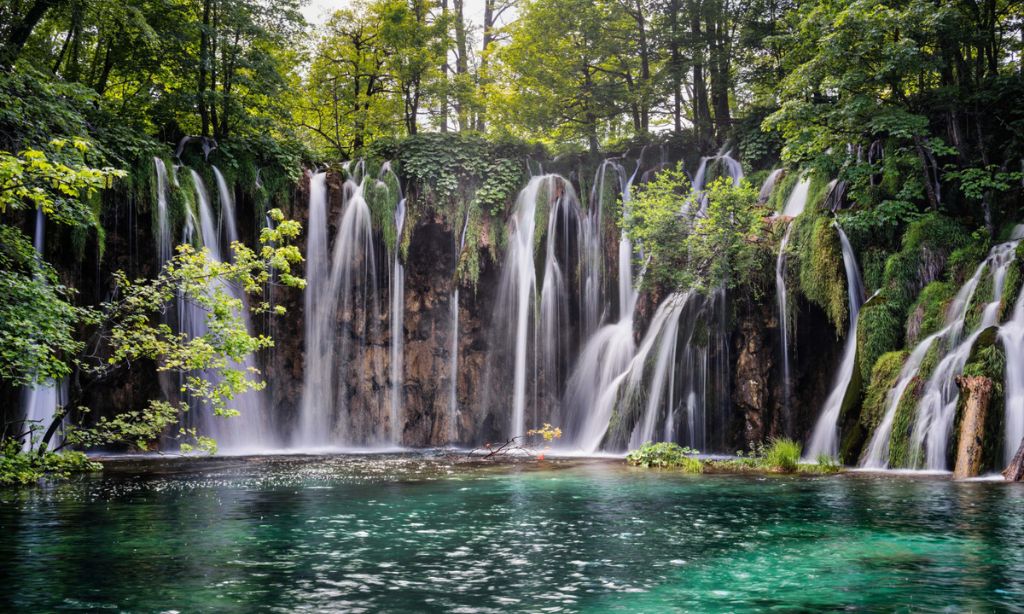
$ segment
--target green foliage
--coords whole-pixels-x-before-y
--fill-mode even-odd
[[[837,473],[842,469],[842,465],[834,457],[823,453],[818,455],[816,460],[816,464],[820,472],[827,474]]]
[[[126,176],[126,172],[108,167],[96,168],[89,167],[85,158],[90,146],[86,141],[55,139],[49,143],[50,153],[33,149],[24,150],[18,156],[0,150],[0,214],[10,211],[41,209],[48,218],[60,223],[69,225],[90,226],[97,224],[95,213],[89,203],[99,191],[111,187],[114,178]]]
[[[768,445],[761,451],[760,456],[762,465],[772,470],[787,473],[796,471],[799,463],[802,447],[800,443],[786,438],[778,438],[770,441]]]
[[[93,472],[102,470],[102,465],[92,461],[84,454],[80,452],[70,451],[59,453],[48,451],[42,453],[22,452],[19,442],[10,439],[3,442],[2,454],[0,454],[0,487],[6,487],[32,484],[47,476],[58,478],[65,478],[74,473]]]
[[[16,386],[30,385],[35,382],[61,378],[70,373],[68,358],[76,355],[83,347],[76,334],[79,322],[88,320],[90,311],[74,306],[73,291],[60,284],[55,270],[42,259],[20,230],[0,224],[0,379]]]
[[[692,449],[682,447],[675,443],[669,442],[661,442],[657,443],[647,442],[638,449],[629,452],[626,457],[627,463],[647,468],[651,467],[666,468],[679,468],[688,473],[703,473],[703,465],[699,459],[692,457],[699,453]]]
[[[1024,179],[1024,173],[1018,171],[1008,172],[1000,169],[995,165],[990,165],[985,166],[960,168],[952,165],[947,166],[944,175],[944,179],[956,182],[964,196],[972,200],[980,202],[994,193],[1008,192],[1021,184]]]
[[[841,335],[845,333],[848,316],[848,301],[844,263],[839,237],[832,222],[827,217],[805,218],[801,216],[792,223],[797,225],[794,231],[799,255],[800,289],[809,301],[823,308],[831,323]]]
[[[707,197],[706,215],[697,215],[698,197],[687,195],[689,183],[681,168],[664,170],[652,181],[637,189],[631,203],[630,217],[625,221],[627,231],[636,244],[641,245],[649,261],[644,283],[676,289],[695,289],[704,292],[723,286],[731,288],[744,287],[755,293],[765,285],[759,284],[769,250],[761,235],[764,227],[764,210],[757,205],[757,193],[747,182],[735,187],[729,179],[721,178],[711,183],[703,194]]]
[[[933,281],[922,290],[910,312],[906,328],[906,345],[909,347],[914,345],[923,338],[936,332],[944,326],[948,307],[959,288],[953,284],[945,281]]]

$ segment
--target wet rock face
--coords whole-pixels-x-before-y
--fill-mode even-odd
[[[743,418],[742,442],[745,447],[764,440],[770,427],[771,407],[770,373],[775,360],[767,329],[764,310],[743,301],[736,308],[741,311],[733,337],[735,361],[732,397],[736,410]]]
[[[458,326],[458,368],[452,374],[452,305],[457,244],[452,225],[441,215],[429,212],[416,216],[406,259],[403,320],[403,366],[400,393],[400,444],[415,447],[439,446],[453,441],[472,444],[494,432],[480,399],[487,346],[484,320],[491,311],[498,276],[487,245],[466,246],[480,251],[480,277],[475,288],[465,284],[460,288]],[[368,290],[349,306],[339,306],[334,372],[340,385],[335,401],[342,423],[336,427],[345,433],[346,444],[378,444],[382,433],[391,433],[391,350],[390,293],[392,258],[382,247],[375,252],[377,276],[374,290]],[[287,308],[287,315],[270,319],[264,330],[275,339],[275,348],[264,357],[264,368],[278,425],[286,434],[294,431],[302,399],[305,364],[305,321],[303,292],[289,288],[273,288],[272,301]],[[330,174],[327,179],[329,196],[328,231],[332,247],[343,206],[343,185],[338,175]],[[298,188],[290,218],[308,224],[309,179],[305,178]],[[452,413],[452,379],[454,375],[457,402]],[[305,232],[297,244],[305,255]]]

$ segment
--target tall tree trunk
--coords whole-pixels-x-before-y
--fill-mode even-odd
[[[210,80],[209,87],[210,97],[208,102],[209,106],[210,121],[214,137],[217,138],[220,134],[221,126],[219,120],[217,101],[218,73],[218,64],[217,60],[219,47],[219,4],[214,0],[212,7],[212,24],[210,40]]]
[[[209,117],[206,98],[207,80],[209,65],[209,31],[211,4],[213,0],[204,0],[202,22],[200,34],[199,69],[197,92],[197,101],[201,122],[201,136],[209,136]]]
[[[639,132],[645,134],[649,132],[650,117],[651,75],[651,55],[646,26],[646,17],[644,11],[644,3],[640,0],[635,0],[634,6],[641,65],[640,67],[638,104],[639,108]]]
[[[679,21],[678,16],[680,11],[679,0],[671,0],[670,7],[670,62],[669,66],[672,84],[673,108],[673,125],[674,131],[678,136],[682,131],[682,77],[683,69],[679,37]]]
[[[100,95],[104,95],[108,82],[113,65],[113,54],[114,38],[111,38],[107,43],[101,72],[96,82],[95,89]]]
[[[82,27],[84,19],[84,6],[82,0],[76,0],[72,6],[71,31],[71,44],[69,52],[70,53],[65,74],[65,79],[69,81],[76,82],[80,81],[81,68],[80,61],[82,43],[81,39]]]
[[[456,81],[457,87],[456,108],[459,124],[459,131],[463,132],[471,128],[469,121],[469,106],[465,98],[466,93],[464,89],[468,78],[468,59],[467,36],[464,13],[464,0],[453,0],[453,5],[456,14],[455,18],[456,50],[457,55],[456,62]]]
[[[6,31],[6,36],[0,47],[0,67],[8,67],[14,64],[32,32],[48,11],[67,2],[69,0],[35,0],[22,18],[2,29]]]
[[[731,88],[730,67],[730,49],[728,27],[726,21],[728,17],[723,7],[719,6],[716,11],[716,17],[710,33],[713,38],[710,61],[711,69],[711,94],[716,131],[719,141],[724,141],[731,126],[731,118],[729,96]]]
[[[449,77],[449,68],[448,55],[450,50],[447,44],[448,40],[447,37],[448,33],[446,30],[445,37],[446,43],[444,51],[444,57],[442,63],[442,73],[443,89],[441,99],[440,126],[440,130],[443,134],[448,132],[449,113],[449,94],[451,90],[451,81]],[[448,12],[448,0],[441,0],[440,3],[443,21],[447,24]]]
[[[696,44],[692,51],[693,57],[693,93],[692,98],[694,125],[698,142],[703,150],[707,150],[713,147],[712,122],[708,100],[708,88],[705,80],[704,61],[706,54],[706,41],[701,25],[702,13],[700,0],[691,0],[690,5],[691,33]]]
[[[481,54],[480,58],[478,88],[485,88],[489,81],[487,73],[489,64],[489,55],[490,48],[494,41],[495,15],[495,0],[484,0],[484,12]],[[483,133],[486,128],[486,107],[482,103],[477,112],[476,130]]]

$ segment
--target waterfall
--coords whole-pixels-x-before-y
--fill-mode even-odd
[[[706,214],[707,195],[703,193],[706,187],[708,170],[710,166],[717,164],[721,166],[724,176],[731,178],[735,187],[739,187],[744,175],[741,163],[730,156],[731,152],[720,152],[714,156],[702,157],[696,173],[693,178],[691,190],[699,204],[699,211],[701,215]]]
[[[158,157],[154,157],[154,161],[157,183],[157,221],[158,225],[157,238],[157,250],[160,266],[166,263],[172,257],[172,244],[168,205],[168,178],[167,171],[164,161]]]
[[[327,197],[326,174],[320,173],[311,178],[309,236],[307,242],[306,263],[305,316],[306,336],[304,385],[297,430],[292,443],[300,447],[321,447],[357,443],[379,443],[390,440],[377,430],[383,420],[374,420],[372,405],[379,395],[374,389],[358,389],[359,380],[348,376],[353,374],[375,379],[381,368],[381,356],[367,347],[369,340],[378,338],[381,317],[377,296],[377,271],[371,212],[364,197],[365,176],[358,182],[349,179],[344,185],[344,202],[332,249],[328,247]],[[360,412],[352,413],[348,397],[352,391],[359,397]],[[357,164],[354,169],[362,171],[362,164]],[[352,390],[353,378],[357,389]]]
[[[805,456],[812,461],[822,454],[837,458],[839,450],[838,422],[843,403],[855,369],[857,339],[857,324],[859,311],[864,298],[861,274],[852,248],[842,228],[836,225],[841,244],[847,282],[849,313],[849,324],[840,367],[835,384],[826,401],[809,442]]]
[[[1010,320],[1001,327],[999,337],[1002,342],[1006,356],[1004,393],[1005,399],[1005,428],[1004,459],[1006,463],[1010,462],[1024,439],[1024,292],[1021,292],[1017,300]],[[1013,239],[1024,239],[1024,224],[1014,228]]]
[[[67,400],[67,388],[66,381],[55,382],[51,380],[37,381],[36,383],[21,390],[21,403],[25,415],[24,430],[28,434],[22,445],[24,451],[31,451],[33,435],[43,436],[50,426],[59,407],[63,406]],[[45,242],[45,216],[41,208],[36,211],[33,245],[38,257],[42,258]],[[59,431],[52,436],[50,443],[51,448],[61,444],[61,436]]]
[[[389,431],[392,445],[401,445],[402,439],[401,418],[404,370],[404,303],[405,275],[404,266],[401,260],[399,247],[405,222],[406,206],[406,199],[400,193],[394,216],[396,232],[396,243],[393,256],[391,298],[389,318],[391,339],[390,346],[390,372],[391,390]]]
[[[716,343],[715,386],[727,371],[725,337],[717,332],[718,325],[724,326],[724,292],[718,290],[708,299],[689,292],[673,294],[660,304],[638,346],[634,338],[634,312],[638,295],[632,277],[633,248],[626,234],[621,234],[618,253],[619,319],[603,326],[587,339],[566,389],[564,405],[567,411],[565,446],[592,453],[605,445],[627,445],[636,447],[661,435],[667,441],[678,440],[688,445],[703,448],[708,445],[711,425],[725,419],[716,413],[713,422],[706,413],[712,372],[709,362],[711,342]],[[717,161],[723,164],[728,175],[737,183],[742,179],[742,168],[726,154],[703,159],[694,181],[689,203],[704,202],[701,192],[709,163]],[[624,215],[629,216],[629,191],[634,176],[627,179],[621,166],[606,160],[595,180],[596,189],[604,193],[604,173],[614,169],[620,180]],[[611,423],[618,425],[613,436],[608,434]],[[691,210],[689,204],[684,206],[684,212]]]
[[[328,230],[328,196],[326,180],[326,173],[316,173],[310,179],[310,188],[305,267],[306,287],[304,293],[305,360],[303,390],[299,421],[309,429],[309,440],[300,435],[294,443],[298,445],[329,444],[329,431],[317,433],[318,427],[330,429],[333,411],[333,356],[336,331],[336,297],[328,293],[331,277],[329,263]]]
[[[587,338],[567,385],[564,404],[569,413],[566,425],[568,443],[586,451],[596,451],[602,442],[616,398],[614,393],[636,351],[634,335],[634,310],[637,294],[632,278],[632,247],[626,234],[621,232],[618,244],[617,256],[618,320],[600,327]],[[591,198],[589,251],[594,278],[600,269],[603,230],[602,221],[607,176],[610,171],[617,180],[624,211],[628,205],[632,181],[637,172],[627,179],[623,166],[607,159],[598,169],[594,184],[595,191]],[[600,284],[596,283],[597,289],[586,294],[585,313],[595,314],[603,303],[599,293]],[[597,315],[590,315],[591,319],[596,321]]]
[[[788,434],[790,430],[790,404],[792,385],[791,364],[789,352],[788,293],[786,285],[786,251],[793,227],[792,220],[800,215],[805,208],[811,180],[807,177],[803,177],[796,184],[789,195],[783,209],[782,216],[790,219],[781,242],[776,263],[776,280],[777,300],[783,373],[782,390],[782,401],[784,421],[783,430]]]
[[[947,466],[947,445],[953,426],[959,394],[956,378],[962,373],[976,339],[985,329],[998,323],[998,315],[1006,274],[1015,257],[1015,250],[1019,240],[996,245],[978,271],[988,268],[992,277],[992,301],[985,305],[979,322],[965,339],[954,346],[952,338],[949,346],[953,348],[940,362],[926,383],[918,408],[911,439],[911,451],[924,451],[923,467],[930,470],[945,470]]]
[[[676,440],[676,398],[685,399],[685,437],[681,442],[693,448],[705,449],[707,442],[706,389],[708,378],[708,345],[695,343],[694,336],[700,326],[709,325],[707,307],[714,304],[691,292],[670,295],[659,309],[659,313],[664,307],[664,317],[660,319],[657,312],[629,368],[630,375],[625,380],[624,398],[635,397],[642,389],[645,398],[644,409],[630,436],[629,448],[637,448],[646,442],[654,440],[658,418],[662,416],[665,441]],[[650,363],[650,376],[644,388],[644,378],[646,367]],[[657,348],[652,363],[649,354],[652,348]],[[677,384],[677,375],[682,379]]]
[[[634,348],[632,333],[632,318],[627,318],[614,325],[603,328],[597,336],[607,335],[608,339],[595,339],[595,343],[589,344],[574,377],[580,377],[570,385],[570,390],[581,397],[587,396],[592,404],[588,416],[573,443],[585,452],[597,452],[604,440],[614,411],[623,399],[628,398],[640,388],[645,364],[655,345],[660,346],[664,359],[655,369],[662,375],[655,394],[663,394],[664,372],[671,349],[675,345],[679,314],[689,298],[689,294],[674,294],[662,302],[655,314],[647,331],[639,346]],[[640,426],[638,437],[650,437],[653,432],[653,417],[644,417],[648,425]],[[628,323],[628,336],[616,328]]]
[[[1016,302],[1011,320],[1001,328],[999,335],[1004,347],[1006,356],[1005,375],[1005,426],[1004,461],[1009,464],[1024,439],[1024,292]]]
[[[911,460],[913,466],[921,465],[930,470],[945,470],[948,438],[951,430],[959,394],[955,381],[965,365],[975,340],[986,328],[996,323],[1006,273],[1013,260],[1015,248],[1020,239],[994,246],[987,257],[958,291],[947,309],[945,327],[919,342],[912,351],[898,376],[896,385],[887,393],[885,414],[872,436],[862,458],[861,467],[873,469],[889,468],[889,452],[895,418],[901,400],[911,384],[918,379],[920,370],[925,358],[935,345],[948,350],[925,383],[922,395],[917,405],[911,440],[912,450],[926,450],[926,457]],[[979,322],[965,338],[963,334],[969,309],[983,275],[989,269],[992,273],[992,291],[993,301],[985,305]]]
[[[237,396],[227,404],[240,412],[238,416],[226,419],[214,415],[208,405],[193,403],[191,421],[193,425],[198,426],[201,434],[210,436],[217,440],[219,449],[231,452],[262,450],[274,447],[277,443],[274,432],[269,423],[269,417],[263,394],[253,389]],[[211,259],[222,262],[231,257],[230,250],[224,251],[209,196],[201,176],[192,169],[191,174],[195,188],[200,236],[204,247]],[[218,186],[218,193],[223,223],[226,229],[226,242],[228,246],[239,239],[236,227],[232,194],[220,171],[213,167]],[[183,300],[181,317],[184,324],[181,331],[192,338],[207,334],[206,312],[193,302]],[[213,281],[234,298],[242,302],[243,306],[239,314],[248,330],[252,328],[243,290],[235,284],[218,279]],[[235,366],[245,371],[247,377],[258,372],[253,357],[249,356]],[[210,373],[214,385],[218,385],[215,374]]]
[[[568,335],[572,332],[569,314],[574,295],[565,271],[578,273],[580,279],[588,279],[586,248],[578,239],[584,238],[578,201],[571,184],[559,175],[534,176],[518,196],[510,225],[507,251],[503,263],[494,320],[499,345],[510,346],[511,370],[502,364],[489,364],[489,378],[512,371],[512,410],[507,433],[511,438],[526,433],[526,412],[529,404],[537,414],[540,403],[557,403],[562,379],[572,363]],[[544,237],[543,280],[538,284],[534,254],[536,241]],[[538,234],[538,201],[547,206],[547,222],[543,235]],[[488,360],[499,362],[504,358],[492,351]],[[571,250],[573,237],[576,241],[576,250]],[[532,396],[527,388],[533,383]]]
[[[458,416],[459,412],[458,399],[459,332],[459,286],[458,281],[453,273],[453,288],[450,300],[451,324],[450,323],[451,337],[449,355],[449,398],[447,436],[447,442],[452,443],[458,441]],[[465,244],[469,223],[469,217],[468,212],[463,225],[455,260],[457,270],[461,255],[465,248]]]
[[[784,173],[784,169],[779,168],[771,171],[760,188],[758,200],[763,203],[768,201],[778,181]]]

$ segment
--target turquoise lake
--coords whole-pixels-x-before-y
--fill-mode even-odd
[[[102,474],[38,487],[0,491],[0,611],[253,612],[331,611],[478,612],[614,612],[812,610],[1013,610],[1024,603],[1024,486],[992,482],[952,483],[947,477],[856,474],[822,477],[695,475],[630,468],[615,460],[559,460],[522,464],[479,465],[422,455],[236,458],[232,459],[117,461]]]

